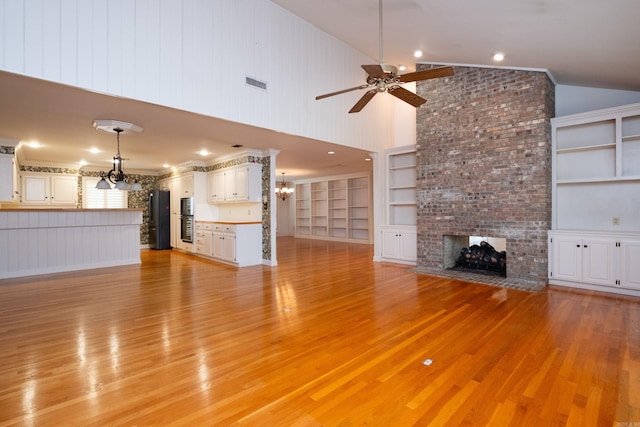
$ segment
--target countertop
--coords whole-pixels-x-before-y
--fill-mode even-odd
[[[209,220],[205,221],[201,220],[195,220],[195,222],[200,223],[210,223],[227,224],[234,225],[255,224],[262,224],[262,222],[260,221],[243,221],[221,220]]]

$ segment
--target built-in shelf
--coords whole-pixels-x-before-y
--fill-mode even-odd
[[[296,236],[370,243],[371,239],[370,175],[348,175],[350,176],[333,177],[296,183],[295,197],[303,197],[301,202],[296,201]],[[310,205],[304,203],[307,194],[309,194]]]

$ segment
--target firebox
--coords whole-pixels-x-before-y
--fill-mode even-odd
[[[506,239],[501,238],[478,236],[459,236],[445,235],[443,244],[444,250],[444,257],[443,268],[481,274],[496,275],[506,277],[507,273]]]

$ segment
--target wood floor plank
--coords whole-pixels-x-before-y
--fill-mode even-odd
[[[554,287],[533,293],[414,273],[409,266],[373,262],[372,246],[303,239],[278,238],[278,267],[256,266],[239,269],[176,252],[143,250],[141,265],[14,279],[0,280],[0,426],[119,425],[377,426],[442,425],[585,426],[640,425],[640,299]]]

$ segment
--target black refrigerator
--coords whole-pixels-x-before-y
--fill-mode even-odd
[[[161,190],[152,190],[149,195],[149,245],[151,249],[171,249],[170,236],[170,192]]]

